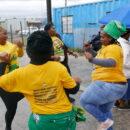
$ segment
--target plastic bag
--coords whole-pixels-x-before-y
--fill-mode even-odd
[[[76,122],[81,122],[81,121],[85,122],[87,118],[85,112],[81,107],[77,106],[73,106],[73,110],[75,111],[76,115]]]

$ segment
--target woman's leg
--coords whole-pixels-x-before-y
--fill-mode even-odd
[[[123,97],[119,100],[118,101],[119,103],[117,105],[118,108],[122,109],[126,109],[130,108],[130,102],[129,104],[130,98],[130,79],[127,79],[127,84],[128,82],[127,86],[128,84],[128,88],[126,92]]]
[[[128,108],[130,108],[130,79],[127,79],[128,86],[127,93],[127,98],[128,104]]]
[[[114,101],[122,97],[125,92],[127,88],[125,85],[121,85],[110,83],[103,82],[99,81],[94,81],[96,82],[91,83],[87,88],[85,92],[81,95],[80,102],[82,106],[100,122],[104,122],[105,121],[109,118],[110,118],[110,114],[112,118],[111,109],[112,108]],[[105,112],[102,111],[104,110],[100,108],[103,107],[107,110],[107,113]]]
[[[6,103],[7,112],[6,110],[5,116],[6,130],[11,130],[11,125],[13,120],[16,113],[17,106],[17,102],[16,102],[12,104],[9,103],[8,106]]]
[[[108,118],[113,120],[112,111],[111,110],[114,105],[114,102],[113,102],[103,105],[100,106],[100,109],[102,112],[107,114]],[[107,130],[113,130],[113,127],[111,127]]]
[[[101,107],[99,108],[102,112],[107,114],[108,118],[113,119],[112,113],[112,109],[114,105],[115,102],[111,102],[107,103],[99,106]]]
[[[108,114],[104,113],[100,107],[101,105],[108,106],[105,104],[108,104],[110,102],[111,105],[111,102],[108,100],[106,98],[109,92],[108,91],[110,90],[107,91],[105,87],[105,83],[104,82],[100,82],[100,81],[98,82],[94,82],[89,85],[86,90],[81,96],[80,101],[81,105],[91,114],[100,122],[101,122],[105,121],[108,117]]]
[[[6,130],[11,130],[11,125],[16,112],[18,100],[19,102],[23,97],[23,95],[19,93],[11,93],[7,92],[2,89],[0,89],[0,95],[5,105],[7,110],[5,116]]]

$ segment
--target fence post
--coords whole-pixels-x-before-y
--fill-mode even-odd
[[[24,44],[23,31],[22,24],[21,20],[20,22],[21,34],[22,43]]]
[[[10,25],[10,31],[11,41],[13,44],[13,36],[12,25]]]

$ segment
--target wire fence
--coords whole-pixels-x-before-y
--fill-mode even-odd
[[[28,22],[28,20],[24,18],[20,19],[14,18],[10,19],[6,19],[2,21],[0,18],[0,26],[1,26],[7,30],[8,36],[8,40],[13,43],[15,41],[13,40],[20,39],[24,44],[25,46],[26,44],[26,40],[27,38],[31,33],[40,29],[40,30],[44,30],[43,29],[42,27],[44,22],[43,23],[41,19],[39,19],[34,21]]]

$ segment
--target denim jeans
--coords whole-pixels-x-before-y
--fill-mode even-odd
[[[127,85],[124,84],[124,85],[119,84],[111,83],[100,81],[93,81],[86,89],[81,95],[80,99],[80,103],[86,111],[87,111],[96,118],[99,122],[103,122],[109,118],[112,119],[112,114],[111,110],[116,100],[120,99],[125,93],[127,89]],[[111,130],[112,130],[112,128],[108,129]]]

